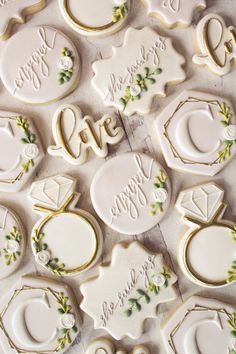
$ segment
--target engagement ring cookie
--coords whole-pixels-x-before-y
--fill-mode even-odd
[[[86,211],[76,208],[80,195],[75,192],[76,180],[68,176],[62,175],[58,175],[33,183],[28,196],[33,203],[34,209],[41,215],[41,219],[34,225],[32,232],[31,243],[36,262],[55,275],[59,276],[66,275],[64,276],[75,275],[92,267],[98,260],[101,254],[103,241],[102,232],[97,222],[93,216]]]
[[[186,27],[191,25],[193,16],[196,10],[202,10],[206,8],[206,0],[186,0],[188,1],[180,0],[143,0],[147,7],[149,15],[155,16],[159,18],[170,28],[172,28],[178,25],[183,26],[181,27]]]
[[[22,278],[18,281],[13,290],[9,292],[1,302],[0,313],[0,342],[5,354],[11,354],[20,353],[25,354],[40,353],[45,354],[49,353],[62,354],[67,351],[79,333],[81,326],[81,322],[78,310],[78,305],[74,296],[70,288],[65,284],[48,278],[28,275]]]
[[[236,335],[236,312],[235,307],[225,304],[214,299],[210,299],[194,296],[189,299],[177,309],[164,325],[161,330],[164,344],[167,354],[227,354],[235,354],[236,350],[236,343],[235,339]]]
[[[44,156],[44,154],[38,133],[36,131],[32,121],[30,118],[18,113],[7,112],[5,111],[0,111],[0,187],[0,191],[7,192],[17,192],[23,188],[27,182],[28,182],[32,179]]]
[[[48,147],[48,153],[54,156],[60,156],[73,165],[80,165],[86,162],[90,148],[98,157],[103,158],[107,156],[108,152],[108,144],[113,145],[119,143],[123,137],[124,133],[122,128],[117,126],[117,121],[114,115],[107,114],[99,120],[95,122],[91,116],[83,116],[83,115],[79,107],[71,104],[64,104],[57,109],[54,115],[52,124],[53,134],[56,145]]]
[[[1,0],[0,3],[0,39],[5,40],[10,37],[13,25],[16,23],[22,24],[26,22],[26,17],[35,13],[43,9],[46,5],[46,0],[19,0],[21,1],[15,0]]]
[[[208,14],[198,23],[196,31],[196,35],[197,45],[199,49],[198,54],[194,55],[193,62],[199,65],[203,65],[207,66],[216,74],[221,76],[225,75],[230,72],[233,62],[236,58],[236,30],[234,26],[227,27],[222,17],[216,14]]]
[[[195,174],[212,176],[220,172],[235,155],[236,151],[236,121],[234,112],[231,103],[223,98],[199,92],[191,91],[185,91],[166,107],[162,113],[156,119],[156,126],[160,144],[166,161],[168,166],[174,169]]]
[[[128,115],[132,115],[133,113],[148,114],[151,110],[153,99],[156,95],[165,96],[165,88],[168,83],[175,83],[184,81],[186,77],[182,66],[186,60],[174,49],[171,39],[163,37],[156,32],[146,26],[145,28],[139,30],[130,27],[126,32],[123,46],[119,47],[113,47],[113,57],[109,59],[104,59],[97,61],[93,64],[93,68],[95,75],[92,81],[93,86],[97,90],[106,106],[112,106]]]
[[[6,44],[1,53],[0,66],[0,76],[3,83],[7,90],[16,98],[26,103],[33,104],[43,104],[56,101],[64,97],[73,91],[76,87],[79,81],[80,71],[80,62],[78,53],[76,48],[71,40],[61,32],[51,27],[45,26],[39,26],[25,29],[14,35]]]
[[[176,276],[168,269],[164,262],[162,255],[150,252],[146,249],[138,242],[133,242],[127,246],[120,244],[115,245],[112,252],[112,259],[109,265],[100,266],[100,274],[97,278],[93,278],[83,283],[80,289],[84,297],[81,304],[81,309],[94,319],[95,328],[102,328],[107,331],[110,335],[119,340],[127,336],[133,339],[137,339],[142,335],[144,321],[148,318],[156,318],[157,314],[157,305],[174,300],[176,297],[176,292],[173,285],[177,280]]]
[[[0,280],[8,276],[17,270],[23,258],[24,253],[26,245],[25,234],[20,220],[17,215],[6,207],[0,204]]]
[[[176,203],[177,208],[183,216],[183,221],[187,224],[188,228],[180,239],[178,247],[178,260],[184,274],[192,281],[199,285],[215,288],[229,285],[236,280],[236,226],[233,222],[223,219],[223,217],[226,206],[223,202],[224,191],[213,183],[208,183],[200,186],[191,188],[181,192]]]
[[[156,226],[163,217],[169,206],[171,197],[171,188],[170,181],[164,169],[153,158],[141,153],[131,152],[116,156],[102,165],[95,175],[91,184],[91,199],[96,212],[103,221],[111,228],[123,234],[134,235],[143,233]]]
[[[124,350],[120,350],[116,351],[115,347],[112,342],[108,339],[104,338],[99,338],[90,344],[85,353],[86,354],[129,354]],[[139,346],[135,346],[131,352],[128,353],[130,354],[150,354],[150,352],[146,346],[142,345],[137,345]]]
[[[130,0],[83,0],[78,1],[76,0],[59,0],[59,5],[63,16],[65,20],[69,26],[80,34],[87,36],[106,36],[116,32],[121,29],[125,22],[128,16],[130,9]]]

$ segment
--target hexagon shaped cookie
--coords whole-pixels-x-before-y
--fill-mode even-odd
[[[76,302],[72,292],[68,286],[64,284],[45,277],[31,276],[24,276],[15,286],[14,290],[9,293],[1,303],[0,322],[0,341],[5,354],[22,353],[26,354],[39,353],[45,354],[50,353],[55,353],[62,354],[68,349],[76,337],[81,323]]]
[[[155,123],[162,151],[168,166],[174,169],[195,174],[212,176],[220,172],[233,157],[236,151],[236,121],[233,109],[229,101],[223,98],[204,93],[192,91],[184,91],[170,104],[164,110],[157,118]]]

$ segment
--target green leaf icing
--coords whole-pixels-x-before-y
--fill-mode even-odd
[[[71,78],[73,74],[73,67],[70,69],[62,69],[60,70],[58,76],[59,74],[59,84],[61,85],[69,81],[70,81]],[[71,51],[65,47],[61,51],[61,56],[64,57],[69,57],[73,62],[74,60],[74,59],[72,51]]]
[[[123,5],[119,6],[117,6],[113,7],[112,16],[112,22],[115,23],[116,23],[125,18],[126,15],[127,17],[128,11],[128,7],[126,1]]]
[[[21,254],[21,251],[11,252],[6,248],[5,247],[1,253],[0,251],[0,255],[4,254],[4,261],[6,266],[10,266],[13,262],[16,262],[18,258]],[[17,227],[13,227],[12,231],[7,235],[5,236],[6,240],[10,241],[14,241],[16,242],[20,245],[22,240],[22,236],[18,228]]]

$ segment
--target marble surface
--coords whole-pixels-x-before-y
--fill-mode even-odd
[[[208,0],[208,9],[195,17],[192,26],[187,29],[180,29],[166,30],[156,19],[147,17],[146,10],[141,1],[137,0],[132,0],[132,11],[126,26],[132,26],[140,28],[147,25],[157,30],[161,34],[169,36],[173,39],[175,47],[186,57],[185,69],[187,74],[187,80],[182,84],[168,88],[166,98],[160,98],[155,100],[152,113],[144,118],[138,115],[128,118],[117,113],[126,132],[125,138],[119,145],[111,147],[109,158],[115,154],[131,150],[144,152],[156,157],[165,166],[158,144],[157,137],[153,128],[153,123],[159,112],[177,95],[184,89],[196,89],[227,97],[232,101],[235,110],[236,69],[222,78],[216,76],[206,69],[197,66],[192,63],[191,58],[194,53],[194,29],[199,19],[206,13],[220,13],[229,25],[235,23],[236,5],[236,0]],[[119,234],[101,224],[105,237],[104,251],[102,259],[108,262],[112,246],[119,241],[130,241],[136,238],[152,250],[163,252],[168,263],[179,277],[177,288],[179,296],[175,302],[158,306],[158,319],[150,319],[145,323],[143,336],[136,342],[127,339],[116,345],[130,349],[134,344],[147,343],[153,354],[165,354],[161,341],[159,328],[161,323],[167,315],[169,310],[193,294],[200,294],[222,300],[233,304],[236,299],[236,284],[225,289],[215,290],[206,290],[190,282],[181,272],[177,264],[176,255],[177,241],[185,227],[173,205],[180,190],[203,181],[213,180],[226,190],[226,198],[228,205],[226,216],[233,219],[236,212],[236,159],[234,159],[223,171],[213,178],[199,177],[173,171],[166,170],[172,179],[173,193],[171,208],[159,225],[145,234],[130,237]],[[125,28],[115,35],[102,39],[87,39],[77,34],[66,25],[60,13],[56,0],[48,0],[48,6],[41,12],[31,17],[25,26],[42,24],[54,26],[64,31],[74,41],[80,53],[82,61],[82,76],[77,91],[59,102],[78,103],[85,114],[92,114],[96,120],[104,114],[113,110],[105,108],[99,96],[92,87],[91,80],[93,73],[90,65],[97,59],[111,56],[111,45],[117,46],[122,44]],[[92,155],[88,163],[80,167],[72,167],[62,159],[47,155],[35,179],[46,177],[60,172],[70,174],[78,179],[78,191],[82,193],[78,206],[94,214],[89,195],[89,187],[94,174],[103,162]],[[23,113],[32,116],[39,129],[45,149],[52,143],[51,124],[52,115],[59,103],[38,107],[34,107],[18,102],[11,97],[0,82],[0,108]],[[26,198],[28,187],[19,193],[14,195],[0,193],[0,202],[16,210],[24,222],[29,238],[32,227],[38,219],[38,215],[32,211],[31,203]],[[99,335],[106,335],[104,331],[94,330],[92,320],[83,313],[83,326],[77,339],[67,354],[82,354],[90,341]],[[6,280],[0,282],[0,297],[12,286],[20,275],[32,272],[43,273],[41,268],[36,267],[31,251],[29,242],[27,253],[21,268],[17,273]],[[84,274],[67,280],[73,287],[79,302],[81,297],[79,290],[80,283],[85,279],[98,273],[99,268],[95,267]],[[14,31],[24,28],[16,25]],[[4,44],[0,42],[0,55]]]

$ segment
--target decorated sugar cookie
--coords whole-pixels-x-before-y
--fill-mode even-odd
[[[20,220],[16,214],[5,206],[0,205],[0,280],[8,276],[17,270],[22,260],[24,253],[26,244],[25,237],[25,233],[22,225]]]
[[[16,192],[22,189],[25,185],[34,175],[44,156],[44,154],[38,133],[36,131],[32,121],[30,118],[25,116],[20,113],[15,113],[4,111],[0,111],[0,187],[0,191],[9,192]]]
[[[182,171],[196,174],[212,176],[220,172],[235,155],[236,149],[236,118],[231,103],[226,99],[204,93],[192,91],[185,91],[171,103],[166,108],[156,119],[156,126],[160,144],[167,163],[169,167]]]
[[[16,23],[21,23],[19,24],[25,23],[27,16],[33,14],[38,11],[42,10],[46,4],[46,0],[20,0],[22,1],[14,0],[0,0],[0,19],[1,17],[0,25],[0,40],[6,40],[11,34],[12,26]]]
[[[171,195],[171,187],[169,178],[163,168],[153,158],[141,153],[132,152],[119,155],[109,160],[104,164],[100,168],[95,175],[90,188],[92,202],[95,209],[100,218],[110,227],[119,232],[130,235],[140,234],[147,231],[155,226],[163,217],[169,206]]]
[[[130,8],[130,0],[80,0],[79,2],[76,0],[59,0],[60,9],[65,20],[74,30],[83,35],[88,36],[106,36],[118,31],[124,24],[128,16]]]
[[[208,14],[198,23],[196,31],[196,36],[197,44],[199,49],[197,54],[193,56],[193,62],[199,65],[203,65],[207,66],[216,74],[220,76],[226,75],[230,72],[233,62],[236,58],[236,30],[234,26],[227,27],[222,17],[216,14]]]
[[[161,331],[166,351],[167,354],[231,354],[235,354],[236,350],[236,344],[235,340],[236,332],[236,316],[235,307],[225,304],[214,299],[210,299],[194,296],[189,299],[180,307],[176,311],[164,325]]]
[[[81,322],[76,301],[74,295],[66,284],[44,277],[30,276],[25,276],[19,280],[12,291],[10,291],[1,303],[0,322],[0,341],[4,352],[8,354],[23,353],[27,354],[36,353],[54,353],[63,354],[71,345],[79,333],[81,326]]]
[[[126,32],[123,46],[119,47],[113,47],[113,57],[109,59],[104,59],[97,61],[93,64],[93,68],[95,75],[92,81],[94,87],[100,95],[105,105],[115,107],[127,115],[131,115],[136,112],[142,114],[148,114],[151,110],[153,98],[157,95],[165,96],[165,88],[168,83],[179,82],[184,81],[186,77],[182,66],[186,60],[173,48],[172,42],[169,38],[163,37],[150,28],[146,27],[140,30],[129,28]]]
[[[178,258],[180,266],[187,277],[192,281],[200,285],[207,287],[219,287],[228,285],[236,281],[236,226],[232,221],[224,220],[223,216],[226,206],[223,202],[224,191],[213,183],[207,183],[181,192],[178,198],[176,206],[183,216],[183,221],[187,224],[188,228],[185,232],[184,236],[181,237],[178,248]]]
[[[122,128],[116,126],[117,122],[114,115],[105,115],[99,120],[95,122],[91,116],[86,116],[84,117],[79,107],[71,104],[64,104],[57,109],[54,115],[52,124],[53,134],[56,145],[48,147],[48,152],[53,156],[60,156],[70,163],[76,165],[80,165],[86,162],[90,148],[98,157],[103,158],[107,156],[108,152],[108,144],[115,145],[123,138],[124,132]]]
[[[206,0],[186,0],[188,1],[180,0],[143,0],[147,6],[149,15],[157,16],[159,18],[169,27],[171,28],[177,25],[186,27],[191,25],[192,19],[195,11],[200,9],[204,9],[206,6]]]
[[[90,344],[85,353],[86,354],[127,354],[126,350],[120,350],[116,351],[115,347],[111,341],[109,339],[105,338],[99,338]],[[131,352],[128,352],[131,354],[150,354],[149,350],[146,346],[142,345],[137,345],[139,346],[135,346]]]
[[[146,249],[138,242],[133,242],[127,246],[118,243],[113,249],[111,263],[100,267],[100,273],[97,278],[93,278],[83,283],[80,289],[84,297],[81,306],[82,310],[92,317],[94,321],[95,328],[102,328],[116,339],[119,340],[126,336],[137,339],[141,336],[143,329],[143,323],[148,318],[155,318],[158,304],[170,301],[176,299],[176,292],[173,285],[177,280],[176,276],[171,272],[165,264],[162,255],[150,252]]]
[[[61,175],[58,175],[33,183],[28,196],[33,203],[34,209],[41,215],[41,219],[34,225],[31,238],[31,243],[36,262],[55,275],[61,276],[75,275],[93,266],[98,260],[101,253],[103,240],[100,228],[94,217],[85,211],[75,207],[79,199],[79,194],[75,192],[76,180],[68,176]]]
[[[76,48],[70,39],[61,32],[51,27],[45,26],[40,26],[25,29],[14,35],[6,44],[1,53],[0,66],[0,76],[3,83],[7,90],[16,98],[30,104],[43,104],[59,100],[73,91],[78,84],[80,72],[80,62],[78,53]]]

